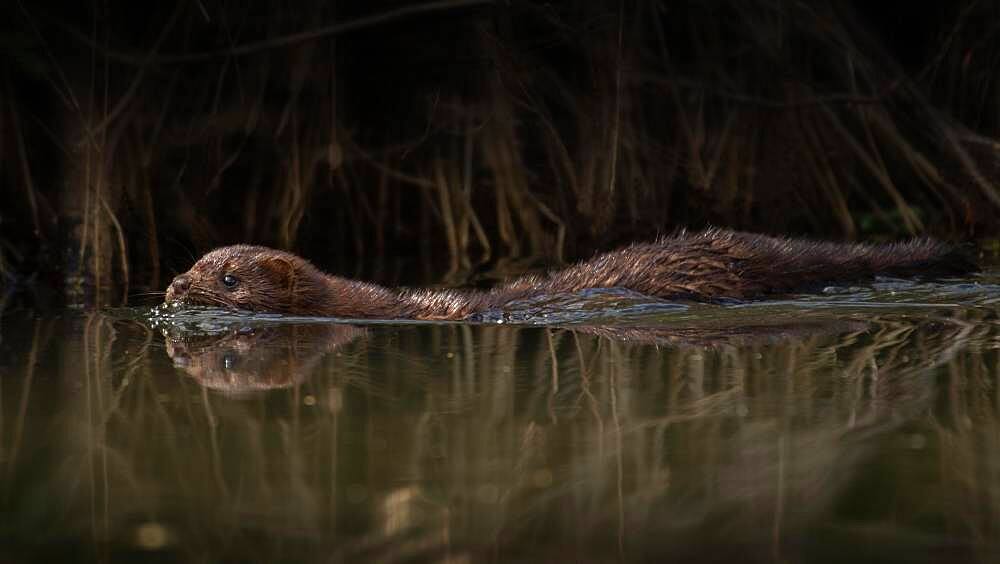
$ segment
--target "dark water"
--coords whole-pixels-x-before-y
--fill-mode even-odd
[[[782,301],[687,306],[610,291],[529,304],[479,324],[347,324],[326,321],[237,316],[220,312],[135,309],[100,313],[67,311],[51,318],[7,313],[0,326],[0,561],[513,562],[709,561],[997,561],[1000,551],[1000,277],[995,273],[957,282],[919,283],[886,280]]]

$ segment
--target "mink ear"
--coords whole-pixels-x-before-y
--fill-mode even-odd
[[[296,271],[294,262],[286,257],[276,256],[270,256],[265,259],[264,263],[265,267],[275,274],[278,280],[278,286],[284,288],[291,294],[294,290],[296,275]]]

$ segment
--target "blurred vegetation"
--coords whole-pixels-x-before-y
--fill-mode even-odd
[[[484,0],[333,2],[174,3],[94,2],[67,5],[47,1],[8,3],[0,30],[3,76],[0,110],[0,276],[5,287],[59,288],[74,301],[111,301],[139,290],[157,290],[201,252],[223,243],[256,242],[297,250],[329,269],[386,280],[463,282],[537,264],[553,264],[682,226],[722,225],[763,232],[854,239],[929,233],[958,239],[997,235],[1000,108],[994,62],[1000,47],[1000,10],[995,2],[966,1],[921,8],[882,3],[840,2],[594,0],[574,3],[492,2]],[[395,256],[413,259],[393,271],[387,267]]]

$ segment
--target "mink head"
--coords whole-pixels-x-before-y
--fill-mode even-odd
[[[166,290],[165,302],[210,306],[252,311],[288,314],[300,314],[315,308],[324,298],[323,275],[308,262],[292,254],[264,247],[238,245],[216,249],[206,254],[195,263],[189,271],[176,277]]]

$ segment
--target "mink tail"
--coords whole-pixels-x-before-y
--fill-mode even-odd
[[[979,267],[974,258],[974,250],[971,245],[954,245],[930,239],[920,239],[909,242],[873,246],[868,258],[874,274],[904,277],[920,276],[927,277],[954,276],[978,271]]]

